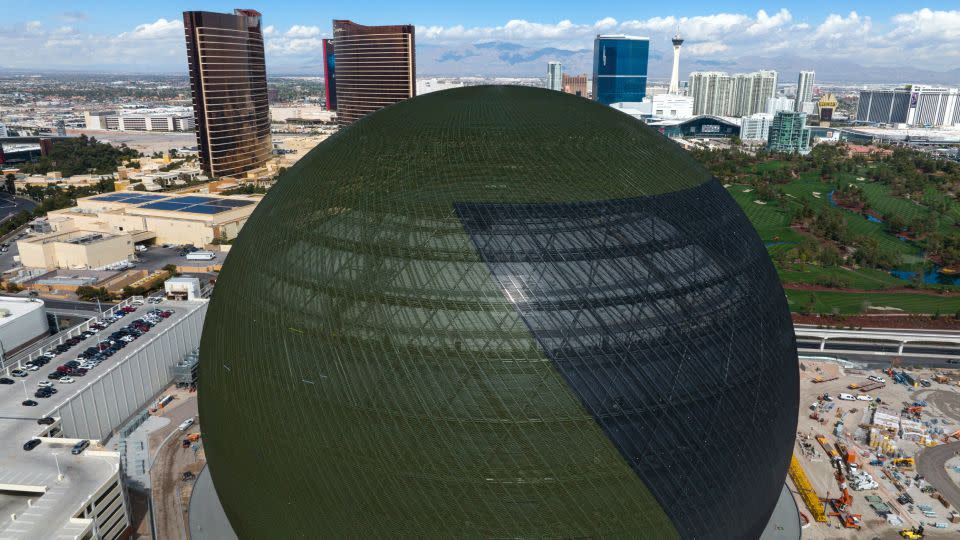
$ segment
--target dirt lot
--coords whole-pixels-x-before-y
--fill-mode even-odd
[[[873,426],[873,409],[880,405],[899,414],[904,407],[916,401],[926,400],[920,419],[931,438],[939,444],[942,436],[935,432],[942,428],[947,434],[960,428],[960,388],[956,384],[960,374],[954,371],[952,384],[935,384],[930,388],[911,389],[902,384],[894,384],[888,375],[879,371],[867,371],[844,369],[835,364],[803,360],[801,374],[801,407],[798,425],[798,442],[795,452],[818,496],[837,498],[840,493],[834,467],[816,436],[821,434],[834,449],[838,442],[855,452],[857,464],[879,485],[875,488],[851,492],[853,499],[850,512],[861,515],[862,531],[841,528],[838,517],[829,517],[827,523],[813,523],[802,532],[805,539],[899,538],[898,530],[923,523],[928,537],[956,537],[960,526],[947,521],[948,511],[941,503],[920,490],[914,478],[917,474],[914,468],[896,468],[891,463],[893,457],[912,457],[925,447],[918,441],[905,440],[894,433],[887,433],[886,453],[868,443],[869,428]],[[880,376],[888,381],[883,388],[869,391],[872,401],[848,401],[839,399],[839,394],[864,395],[847,385],[868,383],[868,375]],[[871,507],[865,496],[877,496],[904,522],[898,526],[891,525]],[[915,503],[902,505],[895,500],[901,493],[893,482],[894,477],[913,498]],[[932,379],[933,373],[929,371],[912,371],[913,377]],[[798,506],[805,515],[810,516],[810,511],[797,495]],[[923,516],[920,505],[928,505],[935,517]],[[878,459],[877,453],[885,453],[883,465],[869,463]],[[948,523],[945,529],[935,529],[931,523]],[[837,421],[843,422],[839,437],[835,435]],[[817,399],[825,392],[831,396],[831,401]],[[855,483],[849,475],[846,483],[852,487]],[[809,418],[816,408],[819,419]],[[883,430],[879,428],[877,440],[882,440]],[[817,377],[826,381],[817,383],[812,381]]]
[[[150,434],[150,448],[151,456],[155,456],[151,470],[151,478],[154,516],[157,538],[189,538],[189,533],[186,529],[187,517],[186,512],[193,480],[183,481],[182,476],[185,471],[198,475],[203,466],[204,456],[201,443],[197,443],[197,449],[182,447],[182,440],[190,434],[200,432],[196,394],[180,389],[171,388],[164,393],[175,395],[175,400],[159,414],[171,420],[168,425]],[[149,523],[145,518],[138,528],[138,532],[145,538],[149,536]],[[195,424],[182,433],[178,428],[179,424],[189,418],[195,418]]]

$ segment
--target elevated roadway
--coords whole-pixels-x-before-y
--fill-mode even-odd
[[[888,362],[897,355],[912,364],[960,368],[960,332],[935,330],[868,328],[858,330],[846,329],[820,328],[810,325],[795,325],[798,349],[802,354],[821,353],[826,355],[839,353],[861,357],[874,357],[874,362]]]

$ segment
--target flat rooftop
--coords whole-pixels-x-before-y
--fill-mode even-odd
[[[9,316],[0,316],[0,326],[7,324],[20,316],[38,309],[43,309],[44,305],[43,301],[24,298],[0,297],[0,314],[5,311],[9,312]]]
[[[89,197],[82,200],[126,205],[128,213],[132,209],[155,210],[182,213],[212,215],[253,205],[258,201],[252,199],[234,198],[215,195],[171,195],[149,194],[138,192],[117,192]]]
[[[46,416],[113,368],[125,361],[131,354],[155,339],[156,331],[146,334],[98,366],[87,375],[70,384],[54,383],[59,393],[50,398],[34,398],[33,393],[41,380],[47,380],[47,374],[65,361],[75,358],[78,353],[138,317],[139,309],[75,346],[26,378],[14,378],[15,385],[0,385],[0,510],[0,539],[21,539],[73,538],[84,529],[84,525],[70,522],[71,518],[101,486],[108,482],[119,469],[120,459],[117,453],[90,448],[78,457],[70,453],[74,439],[63,439],[64,443],[44,441],[32,451],[23,451],[22,444],[39,434],[45,426],[37,425],[37,419]],[[157,307],[174,310],[174,314],[161,324],[169,326],[179,321],[198,306],[200,302],[165,301]],[[24,386],[38,405],[34,407],[23,406]],[[11,486],[22,486],[30,496],[11,492]],[[65,477],[58,481],[58,465]],[[18,516],[16,521],[11,520],[12,512]],[[27,505],[27,499],[32,500],[32,506]]]

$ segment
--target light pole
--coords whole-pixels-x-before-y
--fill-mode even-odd
[[[58,473],[57,479],[58,481],[62,481],[63,479],[63,475],[60,468],[57,454],[55,452],[51,452],[51,455],[54,457]]]
[[[29,400],[30,398],[27,389],[25,381],[21,379],[21,381],[23,388],[25,396],[25,399]]]

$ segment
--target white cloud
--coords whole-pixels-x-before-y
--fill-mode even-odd
[[[293,25],[284,35],[287,37],[296,38],[305,38],[317,36],[321,34],[320,28],[316,26]]]
[[[122,33],[118,37],[122,39],[145,40],[170,38],[173,37],[183,38],[183,25],[182,21],[177,19],[171,20],[161,18],[151,23],[140,24],[131,31]]]
[[[932,38],[936,40],[960,40],[960,11],[935,11],[925,8],[915,12],[895,15],[892,20],[896,26],[891,35],[901,38],[912,38],[920,40]]]
[[[753,35],[764,34],[781,27],[792,20],[792,14],[786,9],[782,9],[773,16],[768,16],[765,10],[762,9],[757,12],[755,20],[746,30],[747,35]]]
[[[494,63],[508,63],[517,74],[544,60],[536,51],[545,50],[547,56],[588,64],[594,36],[599,33],[618,33],[647,36],[651,39],[651,65],[670,60],[670,40],[679,25],[684,40],[684,59],[689,63],[700,57],[719,65],[751,58],[783,55],[810,58],[810,67],[816,67],[819,54],[826,61],[847,61],[867,66],[902,66],[943,71],[960,64],[960,10],[936,10],[921,8],[880,20],[872,19],[867,11],[798,18],[786,8],[760,9],[752,13],[722,11],[687,17],[665,15],[640,19],[622,20],[609,16],[587,21],[568,20],[536,21],[521,19],[505,20],[502,24],[485,26],[449,25],[417,26],[418,70],[425,73],[450,66],[437,60],[446,50],[475,73],[486,74]],[[50,19],[0,23],[0,57],[7,66],[25,68],[74,68],[112,66],[133,71],[150,71],[158,67],[183,72],[186,66],[182,20],[161,18],[113,34],[91,33],[83,29],[88,19],[84,13],[53,13]],[[311,70],[319,64],[323,37],[330,35],[327,27],[298,24],[287,27],[266,26],[264,32],[268,66],[305,66]],[[500,41],[516,44],[516,51],[497,47],[475,48],[476,43]]]

